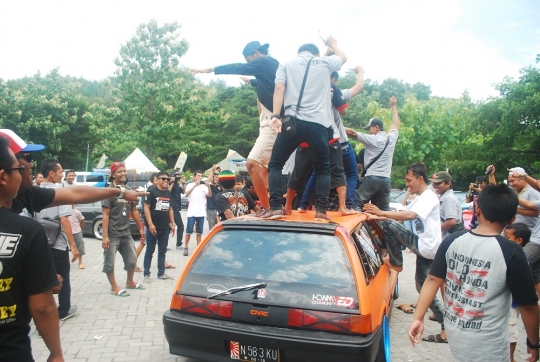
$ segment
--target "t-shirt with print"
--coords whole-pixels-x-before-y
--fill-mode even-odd
[[[529,201],[535,201],[540,200],[540,193],[531,187],[532,186],[527,185],[522,191],[519,195],[519,197]],[[525,224],[530,230],[534,229],[536,224],[539,219],[537,216],[527,216],[516,214],[516,218],[515,223],[520,222]],[[518,206],[518,210],[522,208],[521,206]]]
[[[149,194],[145,201],[146,204],[150,204],[150,211],[152,222],[157,229],[169,229],[170,225],[169,210],[171,206],[170,202],[171,198],[171,192],[167,189],[162,191],[157,187],[152,187],[148,189]]]
[[[464,361],[510,361],[508,311],[512,300],[518,305],[535,305],[538,300],[531,272],[524,252],[518,244],[510,241],[499,235],[487,236],[475,234],[471,231],[463,231],[452,234],[443,241],[432,264],[430,274],[445,280],[444,324],[451,352],[455,360]]]
[[[73,215],[69,216],[68,218],[70,222],[73,234],[77,234],[81,232],[82,232],[81,226],[81,222],[85,219],[81,212],[77,209],[73,207]]]
[[[186,193],[194,187],[195,187],[188,197],[189,205],[188,203],[187,217],[206,217],[206,201],[208,193],[208,187],[204,183],[202,184],[196,185],[192,182],[186,186]]]
[[[412,220],[413,233],[419,236],[418,247],[420,253],[424,258],[433,259],[441,242],[441,232],[439,206],[439,199],[433,191],[426,189],[423,193],[416,198],[408,205],[405,208],[416,213],[417,217]]]
[[[218,213],[221,220],[226,220],[224,213],[227,209],[231,210],[234,216],[240,216],[248,214],[256,205],[252,198],[240,191],[236,191],[233,189],[228,189],[230,190],[225,190],[217,195],[216,196],[216,209]]]
[[[44,209],[37,214],[37,220],[42,219],[46,219],[59,221],[61,217],[68,217],[73,214],[73,210],[71,205],[62,205]],[[68,241],[67,236],[65,232],[62,228],[59,234],[55,243],[51,247],[57,250],[67,251],[68,247]],[[63,188],[63,184],[59,183],[42,182],[40,186],[42,188],[47,188],[52,189]]]
[[[25,207],[29,213],[39,212],[45,208],[53,202],[55,195],[55,189],[47,189],[36,186],[32,186],[27,188],[22,186],[19,190],[16,198],[12,200],[12,206],[10,210],[18,214],[22,212]]]
[[[463,221],[461,205],[459,201],[455,195],[452,189],[450,189],[443,194],[440,198],[440,215],[441,223],[449,219],[456,219],[456,225],[463,225]],[[452,233],[446,231],[442,231],[442,239],[443,239]]]
[[[117,197],[112,197],[102,201],[102,208],[106,208],[110,209],[109,214],[109,218],[108,237],[115,237],[115,238],[127,236],[131,236],[130,225],[130,219],[129,219],[132,207],[137,205],[135,203],[129,202],[124,199],[120,199]],[[125,190],[131,190],[133,189],[125,184]],[[111,183],[108,187],[115,188],[115,184]],[[152,219],[157,228],[156,222],[152,213]],[[169,220],[167,217],[167,229],[169,226]],[[155,186],[151,189],[157,188]]]
[[[43,227],[37,222],[31,218],[23,217],[4,208],[0,208],[0,306],[2,310],[0,314],[0,361],[33,361],[29,336],[30,328],[31,314],[29,310],[29,296],[41,293],[51,289],[59,285],[54,264]]]

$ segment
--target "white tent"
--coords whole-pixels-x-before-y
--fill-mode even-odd
[[[242,156],[237,152],[233,150],[229,150],[227,157],[222,160],[215,165],[220,167],[222,171],[225,170],[230,170],[236,173],[241,172],[247,172],[246,163],[246,158]],[[211,172],[211,168],[205,171],[207,174]]]
[[[153,165],[151,161],[145,156],[139,148],[136,148],[124,161],[127,171],[134,171],[138,174],[145,173],[150,173],[159,172],[159,169]]]

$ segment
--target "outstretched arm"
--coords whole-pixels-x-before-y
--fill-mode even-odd
[[[356,66],[354,70],[355,72],[358,76],[357,80],[354,86],[349,89],[351,93],[351,98],[352,98],[359,94],[363,88],[364,86],[364,71],[362,67],[360,66]]]
[[[122,189],[109,187],[101,188],[86,186],[73,186],[71,187],[61,188],[55,189],[55,196],[52,202],[46,207],[61,206],[59,205],[78,204],[91,203],[107,199],[107,198],[118,197]],[[125,190],[124,199],[131,202],[138,202],[138,197],[147,195],[150,193],[144,192],[139,192],[132,190]]]
[[[397,110],[397,101],[396,97],[392,96],[390,99],[390,104],[392,115],[392,121],[393,121],[390,127],[390,130],[394,130],[392,129],[398,130],[399,128],[400,123],[399,116]]]
[[[331,36],[329,36],[327,40],[328,47],[332,48],[332,49],[337,56],[341,58],[342,64],[342,65],[346,63],[347,59],[347,58],[345,54],[338,45],[337,40]]]

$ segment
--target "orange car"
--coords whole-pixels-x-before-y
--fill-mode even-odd
[[[261,362],[290,361],[390,361],[390,337],[388,320],[393,300],[397,297],[397,273],[382,263],[381,249],[383,236],[377,222],[367,220],[364,214],[342,216],[336,212],[329,212],[332,222],[315,222],[313,213],[294,213],[283,220],[264,220],[247,216],[226,221],[217,225],[197,248],[177,282],[170,308],[163,316],[165,334],[172,354],[214,361],[228,361],[232,360]]]

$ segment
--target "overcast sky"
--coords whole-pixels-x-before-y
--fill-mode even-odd
[[[392,77],[411,83],[421,82],[431,86],[434,96],[459,97],[466,89],[476,101],[497,94],[492,84],[501,82],[505,76],[518,78],[520,68],[534,65],[536,56],[540,51],[540,0],[473,0],[406,0],[343,0],[335,2],[297,1],[185,1],[133,1],[96,0],[42,1],[7,0],[0,2],[0,78],[6,80],[35,75],[39,69],[42,75],[59,66],[62,74],[98,81],[115,73],[114,58],[118,55],[120,46],[133,36],[138,25],[154,18],[161,24],[176,21],[183,25],[181,33],[191,46],[182,61],[185,66],[197,68],[244,61],[241,51],[247,42],[254,40],[270,44],[270,54],[281,61],[294,57],[300,44],[312,42],[324,49],[317,30],[334,36],[349,58],[342,71],[361,64],[365,70],[365,77],[380,81]],[[241,83],[237,76],[219,76],[233,86]],[[198,78],[206,84],[214,75],[202,75]]]

